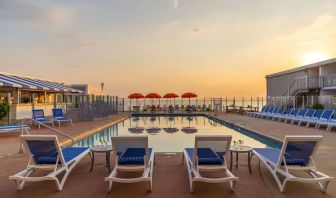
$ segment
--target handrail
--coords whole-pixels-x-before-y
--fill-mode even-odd
[[[65,137],[70,139],[74,145],[75,141],[75,140],[70,136],[60,131],[45,124],[35,120],[26,118],[22,120],[21,123],[21,128],[23,128],[23,126],[26,120],[31,120],[29,121],[34,122],[43,126],[53,131],[54,132],[56,132],[58,134],[65,136]]]

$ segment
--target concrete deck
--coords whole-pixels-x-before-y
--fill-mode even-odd
[[[285,193],[280,193],[273,179],[264,167],[259,165],[259,160],[254,156],[252,160],[252,169],[253,173],[249,175],[247,167],[234,168],[233,173],[241,179],[237,182],[236,192],[230,192],[228,184],[217,184],[197,183],[195,193],[189,193],[188,179],[186,167],[181,164],[181,155],[160,155],[156,157],[156,162],[154,169],[153,192],[147,192],[147,183],[129,184],[115,184],[111,193],[107,193],[107,183],[103,180],[108,174],[107,169],[101,165],[95,165],[93,172],[89,172],[90,166],[90,161],[89,156],[82,160],[69,176],[62,192],[58,192],[53,182],[42,182],[28,183],[22,191],[17,191],[13,182],[8,180],[8,176],[18,172],[26,166],[27,160],[27,155],[20,155],[0,159],[0,193],[1,197],[40,197],[44,196],[57,197],[164,197],[260,197],[264,198],[273,197],[300,197],[304,198],[327,197],[336,197],[336,186],[335,181],[331,182],[326,194],[320,192],[315,184],[289,183]],[[336,176],[336,166],[334,165],[336,161],[336,133],[289,125],[272,121],[268,121],[235,114],[228,113],[218,115],[218,118],[235,123],[259,133],[268,135],[281,140],[287,134],[321,134],[325,136],[321,146],[316,160],[318,168],[322,171],[332,176]],[[61,130],[73,135],[92,130],[92,126],[97,126],[101,124],[108,124],[107,120],[100,122],[77,123],[74,127],[62,128]],[[2,145],[8,138],[15,143],[15,138],[11,137],[4,138],[0,137],[0,152],[9,145]],[[100,156],[96,161],[104,162],[104,156]],[[242,156],[239,160],[246,161],[247,156]],[[110,123],[118,119],[110,119]],[[45,133],[41,129],[39,132]]]

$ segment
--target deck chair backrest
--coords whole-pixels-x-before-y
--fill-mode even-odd
[[[300,160],[304,160],[304,162],[305,166],[306,166],[310,165],[311,159],[310,161],[310,157],[314,156],[316,152],[323,137],[324,136],[316,135],[310,135],[308,136],[305,135],[301,136],[286,136],[284,141],[278,161],[277,166],[281,167],[282,163],[288,159]]]
[[[65,161],[59,145],[58,139],[56,135],[21,135],[20,137],[23,141],[24,146],[27,152],[31,155],[35,165],[43,165],[47,164],[50,165],[55,164],[56,166],[56,162],[61,163],[64,167],[65,165]]]
[[[296,108],[294,109],[293,109],[289,115],[292,116],[297,116],[299,111],[301,110],[297,108]]]
[[[33,119],[37,120],[46,118],[44,116],[44,110],[42,109],[34,109],[36,110],[32,110],[33,115]]]
[[[284,114],[286,115],[290,115],[290,113],[295,109],[291,108],[287,108],[287,110],[286,108]]]
[[[320,119],[323,120],[327,120],[325,121],[329,120],[330,120],[330,119],[334,113],[334,111],[332,110],[325,110],[323,114]]]
[[[280,107],[280,108],[277,113],[278,114],[284,114],[286,112],[286,108]]]
[[[273,112],[273,111],[275,107],[271,106],[266,112],[266,113],[270,113]]]
[[[312,118],[315,114],[316,110],[314,109],[309,109],[306,114],[305,117],[306,118]]]
[[[300,117],[305,117],[305,116],[309,110],[310,109],[306,108],[304,109],[300,109],[300,111],[299,111],[297,116]]]
[[[224,157],[224,160],[228,158],[227,157],[229,153],[229,149],[231,144],[232,136],[226,135],[196,135],[195,138],[195,145],[194,150],[193,165],[196,165],[197,162],[196,162],[198,154],[198,149],[201,148],[208,148],[212,149],[212,151],[216,152],[220,157]]]
[[[148,165],[149,158],[148,153],[148,136],[140,135],[138,136],[113,136],[111,137],[112,145],[114,151],[113,154],[116,158],[117,160],[117,156],[126,151],[127,148],[144,148],[145,150],[145,154],[144,158],[146,163],[145,165]]]
[[[260,112],[265,112],[266,111],[268,107],[267,106],[263,106]]]
[[[313,117],[315,119],[320,119],[324,112],[324,110],[322,109],[318,109]]]
[[[63,112],[63,110],[61,109],[52,109],[52,113],[54,118],[63,118],[64,117]]]
[[[269,112],[273,114],[274,114],[278,112],[280,108],[281,107],[274,107],[273,111]]]

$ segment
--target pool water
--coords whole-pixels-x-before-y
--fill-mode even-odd
[[[265,137],[234,126],[230,126],[224,123],[221,124],[212,119],[205,116],[134,116],[109,128],[103,130],[87,138],[76,143],[74,146],[94,146],[103,143],[111,144],[111,136],[126,135],[148,135],[149,139],[149,146],[155,149],[156,152],[182,152],[184,148],[194,146],[195,141],[194,139],[195,135],[232,135],[232,141],[239,142],[244,145],[250,146],[256,148],[275,147],[279,147],[280,143]]]

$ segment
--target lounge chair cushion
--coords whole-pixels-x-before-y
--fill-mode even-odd
[[[46,119],[41,117],[39,118],[35,118],[34,120],[41,122],[45,121],[49,121]]]
[[[214,152],[211,148],[198,148],[197,152],[198,156],[198,164],[201,165],[222,165],[224,161],[223,155],[225,154],[223,152],[219,153]],[[194,154],[194,149],[192,148],[186,148],[187,153],[190,159],[193,160]]]
[[[13,125],[0,125],[0,131],[15,130],[21,129],[21,125],[11,124]],[[27,125],[23,125],[23,128],[29,128],[29,126]]]
[[[277,164],[279,157],[281,151],[279,149],[271,148],[255,148],[254,151],[261,155],[263,157],[270,161],[274,164]],[[287,165],[293,165],[302,166],[306,166],[306,162],[305,159],[297,158],[295,158],[287,154],[285,154],[285,160]],[[282,164],[283,166],[283,163]]]
[[[85,147],[68,147],[62,149],[62,152],[65,162],[66,163],[70,161],[78,156],[84,152],[89,148]],[[55,164],[57,160],[57,152],[55,152],[49,156],[46,156],[38,157],[36,161],[37,164]],[[60,160],[59,163],[61,163]]]
[[[118,163],[120,165],[144,165],[145,148],[127,148],[124,152],[119,154],[120,156]],[[148,148],[148,156],[149,158],[152,152],[152,148]]]

